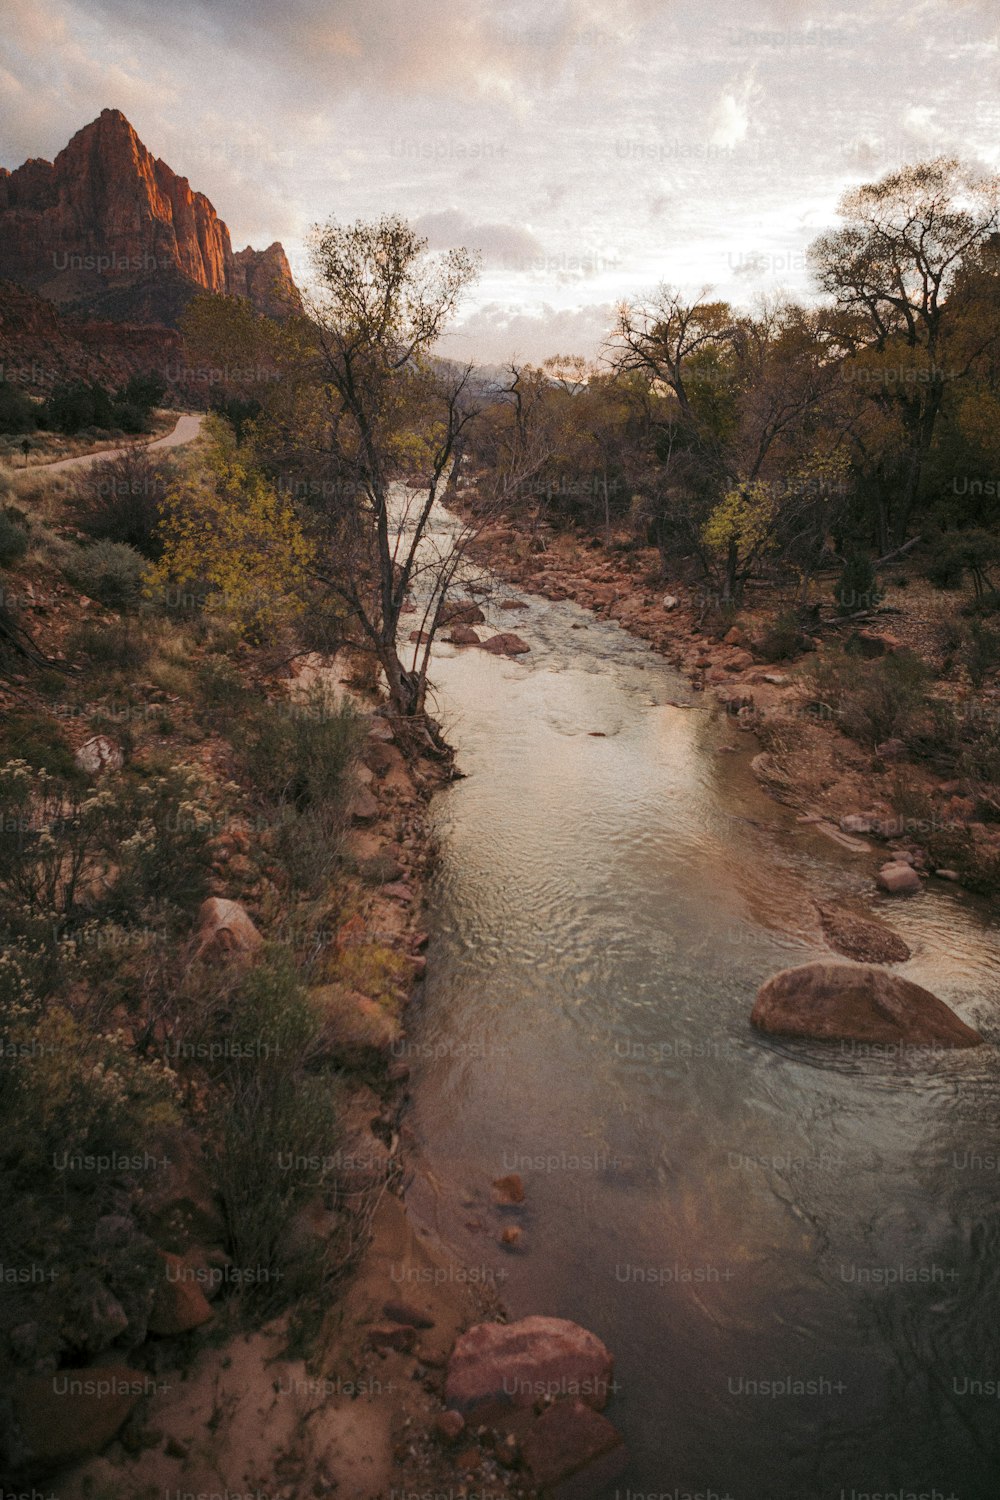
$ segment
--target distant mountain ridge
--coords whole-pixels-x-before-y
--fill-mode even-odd
[[[246,249],[233,253],[229,230],[208,198],[148,151],[123,113],[107,108],[74,136],[53,162],[32,158],[12,172],[0,167],[0,277],[33,289],[65,310],[120,322],[174,326],[187,303],[200,291],[246,297],[260,311],[279,319],[302,308],[283,247],[277,242],[262,251]]]

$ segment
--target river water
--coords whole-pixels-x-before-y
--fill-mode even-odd
[[[539,1312],[575,1319],[599,1334],[616,1354],[616,1389],[607,1412],[626,1436],[634,1459],[618,1494],[744,1500],[807,1500],[893,1493],[989,1500],[1000,1494],[1000,948],[982,905],[945,884],[881,908],[914,952],[896,971],[931,987],[989,1039],[980,1050],[905,1058],[761,1038],[748,1024],[756,986],[774,970],[829,955],[810,903],[869,892],[872,861],[843,851],[764,796],[747,769],[752,744],[640,641],[573,605],[528,597],[528,611],[488,614],[532,643],[531,655],[515,662],[441,644],[432,661],[438,709],[466,777],[436,797],[433,813],[440,845],[425,996],[410,1014],[411,1144],[420,1166],[409,1192],[411,1211],[495,1285],[514,1317]],[[490,1181],[515,1170],[525,1179],[526,1202],[519,1212],[491,1205]],[[511,1255],[497,1244],[504,1224],[522,1226],[525,1249]]]

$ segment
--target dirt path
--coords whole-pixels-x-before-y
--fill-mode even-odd
[[[199,435],[203,418],[200,413],[182,413],[172,431],[146,445],[147,452],[176,447],[192,441]],[[34,466],[34,471],[43,471],[47,474],[114,458],[130,445],[123,445]],[[33,470],[29,469],[23,472],[31,474]]]

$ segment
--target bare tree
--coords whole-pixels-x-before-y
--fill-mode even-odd
[[[428,563],[425,545],[434,508],[458,462],[465,433],[476,414],[468,367],[456,370],[433,358],[433,347],[477,272],[476,260],[462,249],[432,259],[423,240],[398,217],[341,226],[334,222],[314,229],[312,250],[319,285],[308,309],[316,331],[318,380],[328,421],[327,482],[321,488],[321,502],[331,526],[332,555],[318,576],[346,602],[385,673],[392,709],[403,719],[424,719],[430,644],[467,535],[461,528],[445,554]],[[428,592],[424,619],[425,649],[406,667],[397,642],[406,594],[419,583]],[[419,486],[402,494],[401,480],[416,477]]]

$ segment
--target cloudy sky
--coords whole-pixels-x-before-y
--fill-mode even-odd
[[[13,168],[30,155],[50,158],[105,106],[122,109],[148,147],[210,197],[240,246],[282,240],[301,283],[309,278],[303,242],[310,223],[334,215],[343,221],[393,210],[416,222],[435,248],[463,242],[484,252],[484,273],[445,352],[487,360],[596,352],[617,301],[666,280],[692,292],[706,284],[741,304],[773,289],[809,293],[805,248],[834,217],[841,191],[905,161],[945,152],[1000,168],[1000,9],[987,0],[641,0],[170,0],[2,0],[0,43],[0,164]]]

